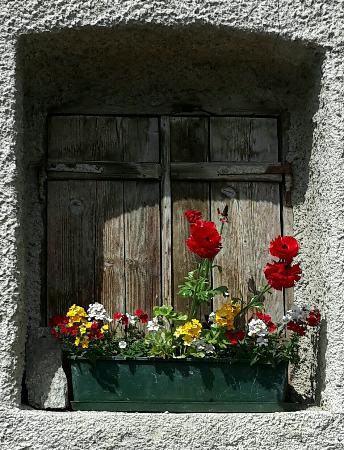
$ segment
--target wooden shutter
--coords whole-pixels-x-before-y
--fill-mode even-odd
[[[201,210],[205,217],[217,221],[217,209],[229,205],[229,225],[224,228],[224,247],[216,261],[223,266],[223,274],[213,273],[214,284],[227,284],[231,295],[247,295],[247,280],[253,276],[259,284],[264,282],[262,270],[269,257],[267,249],[270,239],[283,232],[281,198],[284,174],[289,169],[280,162],[276,118],[222,117],[117,117],[57,116],[51,118],[49,126],[48,173],[48,315],[62,313],[74,302],[85,306],[93,300],[101,301],[109,310],[132,310],[138,307],[151,311],[154,304],[171,302],[178,310],[185,310],[187,305],[184,299],[177,297],[178,287],[187,271],[195,267],[195,257],[185,249],[185,240],[189,231],[183,212],[189,208]],[[276,292],[266,300],[273,317],[280,317],[284,310],[283,294]],[[216,298],[213,306],[217,308],[224,299]]]
[[[160,236],[159,131],[157,118],[125,118],[74,116],[68,117],[58,116],[52,118],[49,125],[48,174],[48,226],[47,285],[48,316],[58,313],[64,313],[73,302],[85,306],[96,300],[102,302],[110,311],[127,309],[131,311],[141,306],[151,312],[153,304],[160,302],[161,293],[160,268]]]

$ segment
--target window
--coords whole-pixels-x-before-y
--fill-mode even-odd
[[[222,209],[226,202],[229,206],[229,224],[224,231],[225,246],[216,261],[223,266],[222,274],[214,271],[214,283],[228,285],[231,295],[247,294],[247,280],[252,276],[259,282],[263,282],[262,269],[269,257],[267,251],[269,240],[283,231],[285,180],[289,172],[289,167],[280,161],[277,117],[171,117],[53,116],[49,121],[48,158],[47,251],[47,316],[63,312],[73,303],[88,305],[93,299],[103,303],[108,310],[132,310],[139,307],[150,311],[155,304],[171,302],[178,309],[185,309],[185,300],[177,297],[178,287],[187,271],[194,266],[193,256],[187,253],[184,242],[188,232],[183,212],[189,208],[202,210],[204,216],[216,220],[217,208]],[[275,292],[266,301],[276,317],[283,314],[285,300],[282,293]]]

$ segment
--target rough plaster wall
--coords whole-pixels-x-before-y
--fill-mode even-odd
[[[343,164],[344,113],[343,108],[343,28],[344,10],[342,1],[309,0],[301,1],[256,0],[206,1],[108,1],[32,0],[25,2],[13,1],[0,4],[1,29],[0,34],[0,128],[1,148],[0,163],[2,171],[0,182],[0,244],[2,255],[0,277],[0,312],[2,324],[0,328],[0,385],[1,401],[8,405],[19,403],[26,321],[22,305],[25,299],[35,328],[38,319],[37,300],[40,290],[39,258],[41,253],[39,243],[28,242],[34,227],[42,237],[42,221],[39,215],[31,217],[18,232],[21,215],[31,207],[27,201],[24,210],[23,189],[20,164],[22,160],[30,189],[35,192],[34,169],[27,166],[31,150],[33,162],[38,158],[44,146],[43,132],[35,133],[44,126],[45,112],[40,106],[67,106],[68,100],[59,92],[43,90],[50,99],[40,99],[37,107],[31,103],[33,121],[27,113],[21,114],[23,71],[17,58],[18,41],[23,34],[39,33],[86,26],[117,27],[124,31],[126,25],[173,27],[192,25],[206,26],[214,30],[210,33],[237,31],[260,32],[273,41],[281,38],[314,46],[326,52],[318,90],[315,81],[301,79],[292,68],[293,49],[288,57],[287,42],[284,47],[277,46],[277,58],[280,48],[285,49],[287,74],[281,80],[291,80],[291,98],[283,86],[274,86],[270,97],[268,86],[255,90],[255,109],[260,98],[265,100],[260,106],[272,103],[282,94],[284,105],[292,107],[289,138],[292,159],[298,157],[297,171],[303,178],[295,192],[295,226],[303,245],[302,263],[305,269],[305,279],[297,295],[300,300],[319,301],[325,316],[321,353],[324,372],[322,398],[324,403],[331,411],[343,411],[344,391],[344,372],[342,328],[343,269],[344,263],[343,217],[344,193],[342,176]],[[198,416],[195,426],[181,415],[169,423],[172,437],[166,443],[165,448],[198,448],[196,443],[190,443],[186,426],[195,431],[202,429],[201,448],[224,447],[243,448],[241,430],[245,430],[245,448],[263,448],[268,438],[267,448],[294,448],[340,448],[342,418],[337,414],[317,414],[311,417],[306,413],[262,416]],[[158,426],[167,422],[156,415],[137,416],[87,414],[81,415],[23,412],[13,410],[3,414],[8,420],[6,443],[13,442],[11,448],[59,448],[82,427],[84,439],[88,438],[88,427],[93,426],[99,431],[93,442],[105,441],[104,448],[120,448],[112,439],[121,436],[121,443],[145,447],[141,437],[149,435],[154,448],[164,448],[162,443],[153,440]],[[243,98],[239,90],[239,98],[228,101],[228,109],[237,108]],[[21,272],[34,268],[23,287]],[[177,440],[180,425],[186,440],[185,446]],[[298,93],[298,86],[309,86],[313,93]],[[44,73],[52,73],[49,69],[31,76],[44,79]],[[294,54],[302,54],[300,63],[309,58],[301,49]],[[38,212],[39,200],[36,192],[32,200]],[[143,434],[131,434],[130,426],[137,427]],[[147,84],[144,99],[152,93],[152,87]],[[22,239],[25,239],[26,261],[24,265]],[[32,40],[28,37],[26,45],[26,57]],[[71,81],[65,92],[73,92]],[[54,77],[48,77],[45,81],[54,84]],[[71,106],[78,99],[70,95]],[[127,435],[121,435],[120,427],[128,431]],[[263,438],[256,432],[264,427]],[[44,446],[43,439],[50,439],[48,447]],[[91,105],[84,99],[79,106]],[[86,76],[85,91],[90,87]],[[217,35],[220,50],[222,37]],[[62,66],[66,55],[60,55]],[[31,104],[26,93],[26,106]],[[38,54],[45,48],[39,44]],[[74,448],[78,448],[78,441],[74,440]],[[319,101],[311,98],[319,94]],[[20,48],[25,54],[25,43]],[[304,106],[307,116],[301,114]],[[60,445],[54,446],[55,439]]]

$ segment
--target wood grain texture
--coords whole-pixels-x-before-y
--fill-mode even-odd
[[[189,236],[189,225],[183,213],[189,209],[194,209],[202,212],[204,218],[209,218],[209,187],[208,183],[198,182],[172,182],[173,220],[172,249],[173,273],[173,288],[174,307],[180,311],[184,311],[188,309],[191,303],[177,294],[179,290],[178,286],[184,282],[184,278],[189,271],[196,269],[199,259],[186,248],[186,240]],[[209,308],[205,307],[203,312],[209,312],[211,305],[209,305]]]
[[[291,206],[287,200],[286,202],[286,186],[283,186],[282,191],[282,195],[283,203],[282,207],[283,229],[283,235],[293,235],[293,210]],[[289,289],[285,289],[284,293],[285,309],[286,310],[290,309],[294,302],[294,289],[290,288]]]
[[[170,119],[167,117],[162,117],[160,125],[161,133],[161,168],[162,172],[161,189],[161,248],[162,300],[161,298],[163,304],[172,305],[173,301],[172,282],[172,256],[171,258],[172,245],[171,241],[172,237],[172,212],[171,189],[170,164]]]
[[[178,286],[184,281],[184,278],[190,270],[194,270],[197,266],[197,258],[187,250],[185,241],[189,234],[189,226],[185,218],[184,213],[187,209],[193,209],[200,210],[203,214],[205,218],[209,217],[209,184],[206,182],[192,182],[172,182],[172,255],[172,280],[173,302],[174,306],[177,310],[184,311],[189,308],[189,302],[177,295],[179,290]],[[208,136],[209,126],[208,118],[182,117],[174,117],[170,119],[170,140],[171,164],[175,162],[201,162],[208,161],[209,146],[208,144],[209,140]],[[207,313],[210,308],[205,308]]]
[[[48,318],[56,314],[64,314],[73,303],[86,307],[94,298],[94,259],[95,243],[94,228],[95,182],[65,181],[67,182],[49,182],[48,190],[47,233],[47,312]]]
[[[214,285],[227,285],[231,296],[237,297],[241,293],[245,299],[248,293],[247,284],[250,277],[256,280],[258,287],[267,284],[262,270],[268,261],[272,261],[268,250],[270,240],[281,233],[280,214],[280,200],[278,184],[266,183],[233,183],[227,184],[219,182],[214,182],[211,189],[212,207],[212,213],[215,217],[217,208],[223,209],[225,202],[229,207],[229,224],[224,226],[223,235],[223,248],[214,261],[223,267],[222,275],[218,271],[214,271]],[[272,295],[267,295],[265,304],[267,309],[274,319],[281,319],[284,309],[282,292],[274,291]],[[231,199],[224,197],[222,191],[227,188],[234,192]],[[225,301],[220,298],[215,302],[216,308]]]
[[[155,182],[129,181],[125,183],[124,192],[124,212],[125,234],[125,263],[126,285],[126,310],[131,312],[138,308],[142,308],[151,314],[153,306],[159,304],[161,299],[160,246],[160,213],[159,208],[160,200],[159,183]]]
[[[214,180],[245,181],[268,181],[281,182],[283,179],[282,174],[290,170],[290,166],[283,166],[278,163],[274,164],[260,163],[225,163],[209,162],[199,163],[171,163],[171,177],[175,180]]]
[[[89,179],[99,180],[100,179],[110,180],[127,179],[161,179],[161,169],[160,164],[154,163],[141,163],[121,162],[117,163],[100,161],[86,161],[82,163],[78,162],[76,163],[56,162],[48,161],[47,174],[48,180]]]
[[[170,120],[171,150],[171,162],[191,162],[208,161],[208,118],[192,117],[172,117]]]
[[[112,313],[116,311],[125,311],[125,279],[124,256],[124,220],[123,189],[123,182],[102,181],[96,183],[95,243],[95,299],[104,305],[108,312]]]
[[[48,137],[49,158],[67,161],[92,161],[96,160],[138,162],[159,162],[159,144],[158,119],[145,117],[73,116],[52,116],[50,119]]]
[[[273,118],[226,117],[214,117],[210,119],[210,161],[266,161],[271,163],[278,161],[278,146],[277,119]]]

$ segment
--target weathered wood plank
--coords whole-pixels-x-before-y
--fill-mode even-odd
[[[83,179],[85,180],[90,179],[98,180],[101,179],[112,180],[125,179],[159,179],[161,176],[161,169],[160,164],[152,163],[136,163],[126,162],[114,163],[102,161],[89,161],[73,163],[59,162],[54,162],[48,161],[47,174],[49,180]]]
[[[227,202],[229,208],[229,224],[224,226],[223,235],[223,248],[216,258],[215,262],[223,267],[222,275],[218,271],[214,271],[214,285],[227,285],[231,296],[237,297],[241,293],[245,299],[248,293],[247,282],[251,276],[256,281],[258,286],[264,285],[266,281],[263,272],[264,265],[271,260],[268,249],[270,240],[281,233],[280,216],[280,204],[279,185],[270,183],[231,183],[213,182],[212,187],[212,213],[214,218],[218,207],[221,211]],[[266,305],[267,309],[274,319],[280,320],[284,312],[283,301],[283,296],[281,292],[274,291],[272,295],[266,298]],[[219,306],[225,301],[220,298],[215,301],[215,307]],[[231,198],[224,196],[222,192],[231,192]]]
[[[185,210],[190,209],[196,209],[201,211],[205,217],[209,217],[209,184],[205,182],[192,182],[172,182],[172,215],[173,221],[172,228],[172,279],[173,305],[177,310],[184,311],[189,308],[189,302],[177,295],[179,290],[178,286],[183,282],[185,277],[189,271],[195,269],[197,265],[196,257],[189,252],[186,247],[185,241],[189,234],[189,227],[184,215]],[[204,162],[208,161],[208,150],[209,152],[208,139],[209,119],[204,117],[200,118],[190,117],[174,117],[170,119],[170,137],[171,165],[177,163]],[[208,312],[211,308],[205,308],[202,312]]]
[[[283,202],[282,207],[283,229],[283,235],[294,235],[293,224],[293,209],[290,202],[291,198],[290,197],[291,192],[290,191],[290,186],[285,184],[282,188],[282,198]],[[286,289],[284,293],[285,309],[286,310],[290,309],[294,302],[294,289]]]
[[[124,186],[125,258],[126,288],[126,310],[131,312],[137,308],[145,309],[151,315],[153,306],[160,303],[161,296],[160,249],[160,213],[159,208],[160,200],[159,183],[146,181],[127,181]]]
[[[123,153],[124,161],[131,162],[154,162],[158,163],[160,158],[159,143],[159,123],[158,118],[150,117],[123,117],[119,119],[119,128],[121,132],[121,145],[123,149]]]
[[[172,117],[170,120],[171,148],[171,162],[191,162],[208,161],[208,118],[202,117]]]
[[[209,187],[208,183],[198,182],[172,182],[173,220],[172,248],[173,268],[173,290],[174,306],[177,310],[182,311],[188,310],[190,306],[190,302],[183,298],[177,295],[179,290],[178,286],[184,282],[184,278],[188,272],[197,268],[198,258],[187,249],[186,244],[186,240],[189,236],[189,225],[183,213],[188,209],[192,209],[201,211],[205,219],[209,219]],[[204,314],[210,312],[211,305],[202,309]]]
[[[282,165],[279,163],[270,164],[266,163],[216,163],[217,162],[199,163],[171,163],[171,177],[175,180],[201,180],[212,180],[247,181],[251,180],[256,181],[269,181],[282,182],[282,174],[289,173],[291,170],[290,165]]]
[[[67,182],[48,182],[47,223],[47,312],[48,318],[55,314],[65,314],[68,308],[74,303],[85,306],[94,300],[94,226],[95,182],[65,181]]]
[[[104,305],[108,312],[112,313],[116,311],[125,311],[125,279],[124,256],[124,233],[123,182],[119,181],[101,181],[96,183],[95,246],[95,299]]]
[[[210,120],[210,161],[256,161],[273,163],[278,161],[278,145],[277,122],[277,118],[260,118],[238,117],[212,117]]]
[[[97,116],[52,116],[49,121],[48,144],[48,157],[52,159],[59,159],[66,161],[100,160],[123,161],[123,148],[121,148],[120,134],[118,127],[118,120],[113,117]]]
[[[50,120],[48,138],[49,158],[67,161],[92,161],[96,160],[144,162],[159,162],[159,142],[158,119],[153,117],[140,117],[82,116],[52,116]]]
[[[171,241],[172,235],[172,213],[171,190],[170,167],[170,119],[167,117],[162,117],[160,126],[161,128],[161,161],[162,169],[161,192],[161,252],[162,294],[162,303],[172,305],[172,300],[173,296],[172,289],[172,259],[171,255],[172,245]]]

